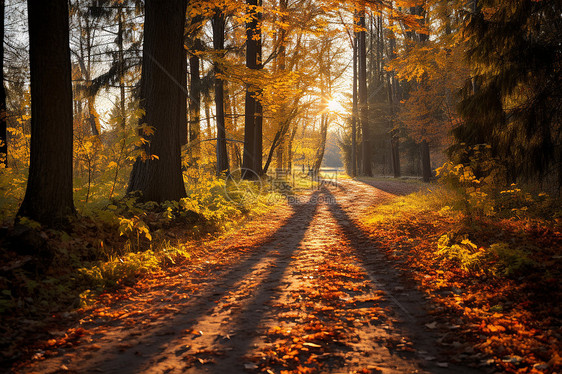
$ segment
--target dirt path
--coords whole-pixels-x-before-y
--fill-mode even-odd
[[[361,182],[347,180],[334,187],[324,188],[280,209],[229,239],[215,243],[208,251],[213,254],[208,261],[195,262],[143,286],[130,289],[93,310],[81,318],[80,338],[74,344],[38,352],[34,361],[18,370],[22,372],[139,373],[246,373],[258,372],[279,373],[283,371],[333,373],[473,373],[473,369],[453,366],[437,348],[436,339],[425,325],[431,321],[425,312],[423,295],[402,283],[399,274],[354,223],[363,209],[393,196]]]

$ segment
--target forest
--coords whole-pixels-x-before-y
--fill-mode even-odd
[[[556,373],[562,370],[562,22],[562,2],[539,0],[0,0],[0,296],[0,370],[15,373],[337,373]]]

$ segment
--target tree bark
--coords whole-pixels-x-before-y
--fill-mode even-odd
[[[181,67],[182,73],[180,77],[181,79],[179,83],[183,88],[180,92],[180,99],[179,129],[180,145],[182,146],[189,143],[189,133],[188,110],[189,103],[188,86],[188,69],[187,62],[189,58],[186,46],[186,38],[185,31],[182,35],[182,52]],[[183,25],[184,23],[184,31],[187,25],[186,22],[187,16],[185,13],[187,9],[187,0],[183,0],[184,5],[185,3]]]
[[[430,158],[430,151],[429,144],[427,140],[423,140],[421,144],[421,151],[422,173],[422,177],[424,182],[428,182],[431,180],[432,176],[432,172]]]
[[[47,2],[43,0],[28,0],[31,85],[31,131],[29,176],[25,196],[18,213],[18,217],[27,217],[51,227],[61,226],[67,223],[69,216],[74,215],[72,168],[73,133],[71,69],[69,42],[69,12],[67,0],[55,0]]]
[[[0,168],[8,168],[7,132],[6,109],[6,93],[4,85],[4,73],[3,69],[4,65],[4,36],[5,0],[0,0],[0,75],[0,140]]]
[[[121,127],[124,128],[126,124],[126,104],[124,75],[125,73],[124,57],[123,34],[123,8],[121,4],[117,7],[118,13],[118,32],[117,36],[118,52],[118,68],[119,80],[120,98],[119,109],[121,118],[120,123]]]
[[[401,176],[400,154],[399,147],[399,138],[397,134],[397,130],[392,130],[391,141],[391,148],[392,162],[394,178],[400,178]]]
[[[293,116],[290,118],[286,118],[284,122],[280,124],[280,126],[276,132],[268,154],[265,164],[263,168],[263,173],[266,174],[272,160],[274,152],[280,148],[278,147],[283,147],[283,142],[289,129],[291,121]],[[282,168],[282,166],[278,166],[278,168]]]
[[[189,135],[188,143],[190,147],[191,157],[197,162],[200,156],[200,143],[201,121],[200,117],[201,107],[201,89],[200,66],[200,58],[195,54],[191,54],[189,58],[190,74],[189,106],[189,126],[188,137]],[[196,40],[195,45],[196,47],[201,43]]]
[[[284,145],[285,140],[282,138],[280,140],[276,150],[276,168],[279,169],[283,169],[284,167],[284,163],[285,143]]]
[[[353,67],[352,100],[352,124],[351,139],[351,171],[352,177],[357,177],[357,130],[358,110],[357,79],[358,67],[357,69],[358,51],[358,33],[354,30],[353,37]]]
[[[259,87],[254,87],[248,84],[246,88],[245,109],[245,124],[244,141],[243,168],[251,170],[255,173],[243,173],[243,178],[250,179],[262,174],[262,105],[256,97],[259,93]],[[247,0],[247,4],[252,18],[246,25],[246,67],[253,70],[258,70],[262,68],[261,57],[261,13],[255,9],[260,4],[259,0]]]
[[[214,62],[215,93],[216,119],[217,134],[216,153],[217,162],[216,173],[218,175],[228,172],[229,166],[226,139],[225,116],[224,83],[221,77],[222,71],[221,64],[223,63],[219,60]],[[212,19],[213,35],[213,45],[217,56],[222,56],[224,48],[225,17],[219,9]]]
[[[320,143],[317,150],[315,157],[315,162],[313,168],[314,173],[317,175],[321,167],[324,156],[327,137],[327,133],[329,121],[329,117],[327,113],[326,113],[321,116],[320,137]]]
[[[370,139],[368,98],[367,97],[367,80],[366,57],[366,41],[365,18],[365,10],[363,7],[359,19],[359,26],[361,27],[361,31],[359,31],[359,68],[358,77],[359,83],[359,107],[361,119],[362,137],[362,173],[367,176],[372,176]]]
[[[182,69],[183,48],[186,0],[147,0],[145,4],[145,20],[141,86],[141,107],[146,112],[138,123],[154,127],[154,134],[146,137],[150,141],[143,146],[147,158],[138,157],[132,169],[127,192],[142,191],[143,200],[159,202],[178,200],[186,196],[181,167],[181,149],[179,133],[180,104],[183,87],[181,75],[186,73]]]
[[[181,69],[182,73],[180,77],[180,85],[184,88],[180,92],[180,104],[179,124],[178,122],[179,128],[180,145],[184,145],[188,144],[188,101],[188,85],[187,81],[188,69],[187,64],[188,56],[187,51],[182,44],[182,50]]]
[[[429,182],[432,177],[432,172],[430,158],[430,152],[429,143],[428,139],[424,138],[421,144],[421,150],[422,172],[422,178],[424,182]],[[422,16],[421,23],[422,25],[425,24],[426,16],[426,12],[422,6],[418,6],[417,14]],[[419,34],[419,39],[422,44],[429,40],[429,34]],[[425,129],[422,129],[422,136],[425,136]]]
[[[284,73],[286,70],[286,54],[287,32],[284,27],[280,26],[278,27],[277,34],[279,45],[278,53],[275,60],[276,64],[277,72]],[[277,169],[283,169],[286,163],[284,159],[286,138],[287,131],[285,130],[280,138],[276,153]],[[287,110],[284,101],[279,109],[277,128],[283,127],[286,120]],[[286,16],[288,1],[286,0],[279,0],[279,8],[281,15],[280,21],[282,24],[286,23]]]
[[[393,173],[395,178],[401,177],[401,170],[400,159],[399,144],[400,142],[398,130],[394,124],[394,110],[395,98],[397,97],[394,85],[394,73],[389,71],[387,84],[388,86],[389,110],[389,126],[391,130],[391,156]],[[395,39],[393,31],[389,31],[390,36],[389,39],[389,51],[391,60],[395,58]],[[392,20],[388,21],[392,23]]]

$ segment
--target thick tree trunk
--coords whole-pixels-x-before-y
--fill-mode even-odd
[[[31,132],[29,176],[25,196],[18,213],[20,217],[28,217],[48,226],[57,226],[65,224],[69,216],[74,215],[72,168],[73,136],[71,69],[69,42],[69,13],[67,0],[55,0],[47,2],[43,0],[28,0],[31,84]]]
[[[259,87],[246,86],[245,117],[244,149],[243,158],[243,168],[251,170],[255,173],[243,173],[243,178],[250,179],[262,174],[262,105],[255,97],[259,92]],[[246,47],[246,67],[250,69],[257,70],[262,69],[261,56],[261,29],[259,23],[261,20],[261,13],[254,9],[260,4],[259,0],[247,0],[247,4],[252,18],[246,25],[246,32],[247,36]]]
[[[427,140],[423,140],[421,144],[421,151],[422,173],[422,177],[424,182],[428,182],[431,180],[432,176],[432,172],[430,158],[430,151],[429,144]]]
[[[0,71],[0,168],[4,167],[4,168],[8,167],[8,163],[7,158],[8,154],[7,145],[7,132],[6,109],[6,93],[4,85],[4,74],[3,70],[4,64],[4,30],[5,4],[5,0],[0,0]]]
[[[147,159],[138,158],[133,167],[127,192],[142,191],[143,200],[160,202],[177,200],[186,196],[181,167],[181,150],[179,132],[180,104],[183,86],[181,75],[185,73],[182,69],[184,24],[186,7],[186,0],[146,0],[145,17],[144,40],[141,85],[141,107],[145,110],[145,114],[138,123],[154,127],[154,134],[147,137],[149,141],[143,148],[146,153]]]
[[[218,175],[228,172],[229,166],[226,139],[225,116],[224,83],[220,75],[222,74],[221,61],[215,61],[213,66],[215,78],[215,95],[217,138],[216,149],[217,166],[216,173]],[[212,20],[213,34],[213,46],[218,56],[222,56],[224,45],[225,19],[223,14],[218,10]]]
[[[367,97],[367,80],[366,57],[366,42],[365,19],[365,10],[363,9],[359,18],[359,26],[363,29],[359,33],[359,69],[358,74],[359,96],[359,107],[361,120],[362,136],[362,174],[368,176],[372,176],[370,139],[368,98]]]
[[[179,83],[183,89],[180,91],[180,101],[179,130],[180,144],[181,146],[189,144],[189,136],[188,107],[190,102],[188,92],[188,67],[187,65],[189,57],[186,47],[185,32],[184,32],[182,40],[182,54],[181,65],[182,72]],[[185,22],[188,16],[184,15],[184,30],[188,26]],[[187,10],[187,0],[183,0],[183,1]]]
[[[256,154],[255,147],[255,123],[256,101],[251,91],[247,87],[245,98],[245,115],[244,138],[243,161],[242,169],[254,170]],[[242,177],[246,179],[251,179],[255,177],[254,173],[248,173],[242,173]]]

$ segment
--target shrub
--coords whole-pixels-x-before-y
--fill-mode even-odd
[[[537,267],[537,263],[530,258],[530,251],[520,247],[511,247],[506,243],[495,243],[490,246],[490,250],[497,258],[497,262],[495,268],[496,273],[507,276],[515,276],[527,271]]]
[[[449,233],[440,237],[437,244],[437,256],[450,260],[464,270],[470,272],[479,273],[486,270],[485,263],[488,257],[488,255],[483,248],[477,248],[479,247],[467,238],[466,234],[456,238],[451,234]]]

